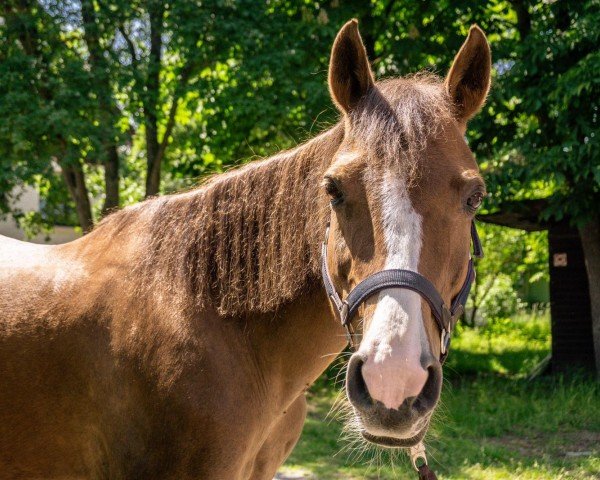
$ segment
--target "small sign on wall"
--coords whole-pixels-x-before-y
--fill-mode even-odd
[[[557,253],[553,254],[553,266],[556,267],[566,267],[568,263],[567,260],[567,253]]]

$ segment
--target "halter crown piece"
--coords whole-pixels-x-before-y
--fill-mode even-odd
[[[449,308],[435,287],[427,278],[415,271],[400,269],[386,269],[373,274],[364,279],[350,291],[346,298],[342,300],[334,287],[328,267],[327,256],[327,245],[329,234],[329,223],[326,228],[325,239],[322,246],[321,267],[324,286],[329,298],[333,305],[343,326],[345,327],[350,345],[354,348],[352,320],[358,309],[368,298],[384,289],[396,288],[409,289],[419,294],[428,304],[440,331],[440,345],[441,349],[440,362],[444,362],[447,356],[452,332],[458,319],[463,312],[475,275],[472,257],[483,258],[483,250],[474,221],[471,224],[471,237],[473,253],[469,258],[466,278],[459,292],[452,300]]]

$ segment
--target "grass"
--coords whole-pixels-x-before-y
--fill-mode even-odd
[[[549,317],[522,316],[494,327],[493,335],[465,329],[454,339],[449,362],[445,370],[446,377],[441,403],[427,438],[427,451],[430,464],[440,479],[600,479],[600,385],[593,379],[582,374],[559,377],[541,377],[529,382],[526,373],[549,353]],[[334,366],[313,388],[309,394],[310,410],[301,439],[282,470],[288,478],[333,479],[380,479],[417,478],[405,455],[399,451],[379,450],[374,448],[354,449],[342,438],[342,424],[336,417],[325,420],[338,393],[331,379],[337,373]]]

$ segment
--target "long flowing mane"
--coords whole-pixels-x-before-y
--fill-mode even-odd
[[[215,309],[223,316],[271,311],[294,298],[309,285],[318,282],[320,247],[328,214],[328,203],[320,187],[323,173],[331,161],[343,137],[343,125],[339,125],[297,148],[213,177],[200,187],[185,193],[152,199],[136,207],[137,215],[129,209],[113,214],[100,224],[118,231],[130,224],[145,211],[152,210],[146,232],[140,232],[143,243],[135,274],[136,281],[154,287],[169,288],[172,302],[183,294],[194,299],[196,306],[202,309]]]
[[[319,285],[320,247],[329,213],[328,202],[320,188],[323,174],[332,161],[343,139],[345,126],[341,121],[335,127],[294,149],[211,178],[202,186],[185,193],[156,198],[109,216],[96,229],[112,229],[114,233],[126,229],[141,237],[140,257],[132,274],[140,288],[167,294],[171,304],[178,300],[183,305],[193,298],[193,305],[201,309],[215,309],[224,316],[273,311],[311,286]],[[439,79],[430,75],[419,75],[412,78],[383,81],[364,98],[362,111],[353,116],[353,136],[366,148],[377,149],[380,159],[396,162],[398,174],[410,177],[414,174],[416,159],[426,143],[449,115],[450,109]]]

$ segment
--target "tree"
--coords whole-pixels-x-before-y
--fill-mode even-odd
[[[74,200],[80,225],[85,230],[91,228],[92,220],[87,188],[84,180],[83,163],[101,134],[94,124],[95,106],[91,99],[89,76],[80,57],[68,45],[76,41],[76,35],[59,29],[49,16],[33,2],[25,0],[21,2],[6,2],[5,7],[5,20],[0,29],[0,93],[1,97],[0,110],[3,120],[0,130],[2,162],[6,167],[2,169],[1,177],[3,198],[2,207],[7,210],[7,196],[13,186],[19,182],[31,180],[35,174],[52,176],[52,160],[59,165],[65,183],[71,196]]]
[[[2,175],[3,208],[7,208],[6,197],[15,183],[29,181],[38,174],[49,175],[53,162],[59,166],[84,231],[92,227],[93,221],[88,173],[91,168],[102,168],[104,184],[101,190],[104,199],[102,211],[106,212],[120,205],[120,181],[127,167],[123,161],[134,144],[142,138],[145,161],[145,197],[159,194],[161,172],[180,110],[190,101],[189,111],[202,128],[210,123],[209,115],[196,111],[216,102],[214,96],[227,83],[245,82],[245,95],[267,85],[260,76],[273,77],[272,44],[264,41],[264,25],[280,25],[279,33],[283,38],[283,16],[266,8],[260,9],[251,1],[221,2],[158,1],[138,2],[83,0],[76,2],[43,2],[10,0],[1,13],[5,21],[0,27],[3,67],[0,71],[0,111],[6,121],[1,131],[5,155],[2,159],[14,173]],[[266,63],[249,68],[237,68],[244,60],[257,54]],[[223,72],[237,74],[238,79],[224,78]],[[268,15],[279,22],[264,21]]]
[[[493,194],[495,207],[499,209],[508,202],[518,204],[532,197],[543,198],[545,202],[539,221],[558,221],[567,217],[579,230],[586,262],[590,290],[597,369],[600,373],[600,229],[598,214],[600,199],[600,154],[598,134],[598,99],[600,95],[600,60],[598,23],[600,19],[600,1],[591,0],[578,2],[538,2],[514,1],[519,35],[512,54],[496,61],[499,67],[497,85],[490,110],[482,121],[483,128],[477,150],[489,159],[484,165]]]

